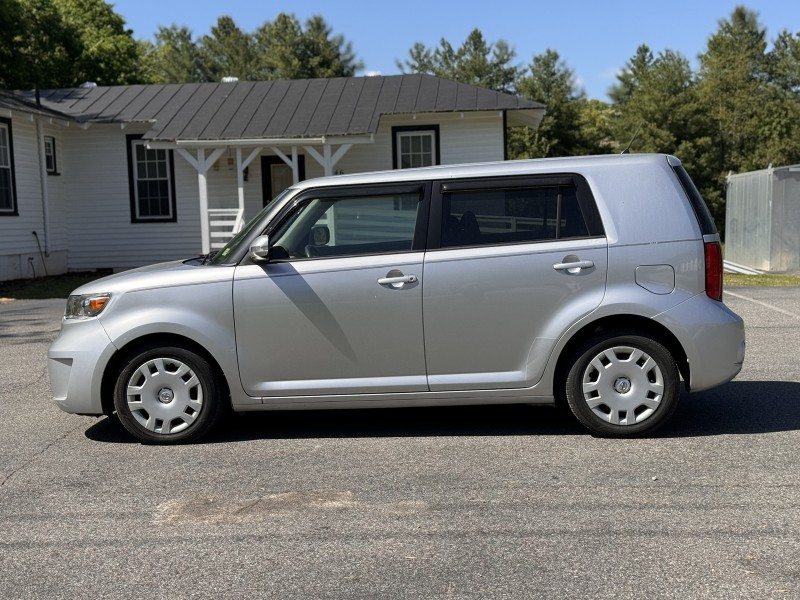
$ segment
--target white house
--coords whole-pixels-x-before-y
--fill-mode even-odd
[[[330,174],[504,159],[508,125],[539,126],[545,107],[519,97],[419,74],[308,80],[99,87],[34,91],[0,91],[0,280],[105,268],[119,270],[198,254],[220,246],[269,200],[297,180]]]

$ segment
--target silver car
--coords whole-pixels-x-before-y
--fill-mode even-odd
[[[81,287],[69,298],[60,334],[49,351],[49,371],[56,404],[67,412],[91,415],[116,413],[126,429],[142,442],[169,443],[195,441],[209,432],[227,410],[244,411],[518,403],[567,404],[577,419],[596,435],[620,437],[648,434],[666,422],[675,409],[682,389],[702,390],[730,381],[741,369],[745,350],[743,321],[722,303],[722,264],[720,240],[706,206],[677,158],[661,155],[621,155],[437,167],[324,178],[298,183],[277,197],[215,256],[156,265],[109,276]]]

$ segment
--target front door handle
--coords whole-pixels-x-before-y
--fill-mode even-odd
[[[414,283],[417,281],[417,277],[414,275],[403,275],[401,276],[389,276],[380,278],[376,281],[382,285],[391,285],[395,287],[401,286],[407,283]]]
[[[577,260],[577,261],[558,263],[553,265],[553,269],[560,271],[566,270],[569,273],[574,274],[579,273],[582,269],[586,269],[594,267],[593,261],[589,260]]]

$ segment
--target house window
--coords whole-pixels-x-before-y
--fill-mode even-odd
[[[13,147],[11,123],[10,119],[0,118],[0,215],[17,215],[14,166]]]
[[[44,145],[46,172],[50,175],[58,175],[57,168],[55,138],[50,136],[44,136]]]
[[[394,167],[398,169],[430,166],[439,164],[439,125],[428,126],[392,127]]]
[[[176,222],[176,211],[173,152],[169,150],[148,148],[141,136],[128,136],[129,178],[132,222]]]

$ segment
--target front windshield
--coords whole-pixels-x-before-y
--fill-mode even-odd
[[[213,257],[208,264],[218,265],[226,263],[229,256],[240,246],[243,241],[247,239],[256,227],[263,225],[263,217],[274,208],[281,199],[289,193],[289,189],[282,192],[272,200],[252,219],[218,252]]]

